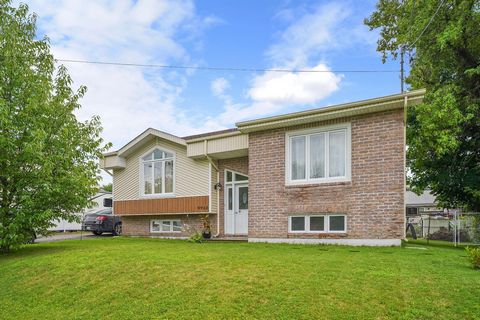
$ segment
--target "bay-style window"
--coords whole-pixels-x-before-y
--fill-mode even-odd
[[[151,195],[172,195],[174,192],[174,167],[175,161],[173,152],[160,149],[156,149],[141,158],[141,188],[142,194],[146,196]]]
[[[286,140],[286,179],[288,184],[320,183],[323,182],[346,181],[350,179],[350,147],[351,137],[349,124],[345,124],[328,127],[287,133]]]

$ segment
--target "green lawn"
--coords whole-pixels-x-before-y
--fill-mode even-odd
[[[0,256],[0,319],[147,319],[151,318],[192,319],[274,319],[470,319],[480,319],[480,271],[473,270],[468,263],[464,250],[430,247],[426,250],[406,248],[367,248],[235,243],[215,243],[197,244],[172,240],[120,238],[67,241],[28,246],[11,254]]]

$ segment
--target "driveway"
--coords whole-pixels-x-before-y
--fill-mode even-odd
[[[113,236],[109,234],[98,236],[96,236],[90,233],[84,232],[85,233],[81,234],[78,232],[74,233],[60,233],[56,234],[46,237],[40,237],[35,240],[35,243],[42,243],[59,241],[70,240],[78,240],[82,238],[86,239],[91,238],[98,238],[109,237]]]

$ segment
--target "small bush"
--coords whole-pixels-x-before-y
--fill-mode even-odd
[[[454,232],[453,230],[448,230],[447,228],[441,227],[439,230],[428,235],[428,239],[433,240],[441,240],[453,242]],[[460,230],[460,238],[461,242],[468,242],[470,241],[470,237],[467,231],[465,230]]]
[[[189,237],[188,241],[194,243],[202,243],[204,239],[201,233],[197,231],[196,231]]]
[[[480,269],[480,247],[466,247],[468,258],[472,264],[474,269]]]

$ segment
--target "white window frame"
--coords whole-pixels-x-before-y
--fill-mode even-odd
[[[310,129],[298,130],[285,133],[285,181],[286,185],[295,185],[318,184],[336,182],[347,182],[351,181],[351,123],[344,123],[339,124]],[[326,161],[325,166],[325,172],[328,176],[329,170],[329,133],[334,131],[345,130],[346,132],[346,141],[345,146],[346,150],[345,155],[346,156],[345,163],[345,176],[339,177],[310,178],[310,141],[309,136],[322,133],[326,133],[325,144],[325,150],[326,152],[325,157]],[[291,142],[293,137],[305,136],[305,151],[306,149],[305,160],[305,179],[301,179],[291,180]]]
[[[183,230],[183,225],[180,219],[151,219],[150,222],[150,233],[180,233],[183,231],[174,231],[173,228],[173,222],[176,221],[180,224],[180,225]],[[163,231],[161,227],[159,231],[154,231],[152,226],[154,221],[162,226],[163,226],[164,223],[168,222],[170,226],[170,230],[168,231]]]
[[[347,215],[342,214],[322,215],[315,214],[313,215],[288,215],[288,233],[298,233],[303,234],[307,233],[311,234],[320,233],[347,233]],[[343,231],[330,231],[330,217],[344,217],[344,225],[345,227]],[[310,217],[324,217],[324,230],[320,231],[316,230],[310,231]],[[296,230],[292,230],[292,217],[301,217],[305,218],[305,230],[303,231]]]
[[[142,154],[139,158],[139,169],[140,179],[139,188],[140,196],[144,198],[160,198],[175,197],[176,179],[176,154],[174,151],[164,148],[160,146],[155,146],[148,151]],[[144,163],[147,162],[155,163],[155,162],[159,161],[163,162],[162,169],[163,174],[162,185],[162,191],[166,190],[165,189],[165,161],[173,160],[173,181],[172,192],[166,193],[165,192],[159,193],[145,194],[145,184]],[[142,158],[156,150],[167,152],[173,154],[172,158],[146,161]],[[154,190],[154,185],[152,185],[152,193]],[[154,175],[152,175],[152,179],[154,179]]]

